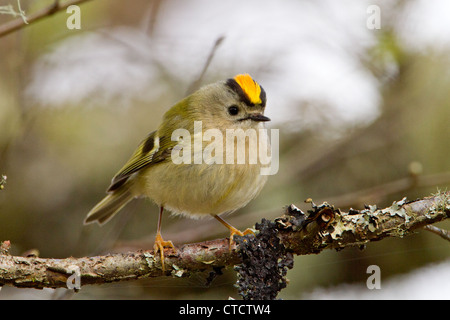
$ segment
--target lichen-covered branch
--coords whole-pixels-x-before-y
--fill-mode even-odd
[[[250,253],[244,250],[252,250],[250,246],[244,246],[245,240],[239,241],[240,247],[229,248],[228,238],[183,245],[175,251],[168,249],[165,253],[166,272],[162,272],[159,254],[155,255],[153,251],[141,251],[124,254],[113,254],[91,257],[58,259],[12,256],[8,254],[9,242],[5,241],[0,246],[0,286],[6,285],[35,288],[50,288],[67,287],[67,282],[76,271],[82,286],[89,284],[101,284],[110,282],[163,276],[186,277],[198,272],[210,272],[209,278],[220,273],[221,268],[240,264],[243,256],[253,257]],[[386,237],[402,237],[422,227],[450,217],[450,193],[446,192],[422,199],[409,202],[404,199],[387,208],[381,209],[371,206],[361,211],[353,210],[343,212],[326,203],[319,206],[312,204],[312,209],[305,213],[292,205],[288,206],[284,215],[274,220],[256,235],[266,243],[268,237],[277,237],[285,249],[279,251],[285,254],[305,255],[320,252],[325,249],[332,249],[363,245],[371,241],[380,240]],[[260,250],[261,246],[252,246]],[[290,265],[287,259],[285,265]]]
[[[153,251],[141,251],[124,254],[111,254],[99,256],[76,258],[72,257],[63,259],[50,259],[34,257],[25,257],[0,254],[0,286],[6,285],[35,288],[39,289],[48,287],[52,288],[67,287],[67,279],[77,271],[80,276],[80,285],[95,284],[101,284],[119,281],[166,276],[181,277],[189,276],[194,272],[200,272],[205,271],[214,272],[222,267],[236,264],[240,262],[234,250],[229,251],[229,242],[226,238],[212,241],[184,245],[175,252],[171,249],[165,250],[165,272],[162,271],[159,254],[155,255]],[[7,250],[3,249],[3,254]]]
[[[291,251],[298,255],[317,253],[325,249],[338,249],[350,246],[360,246],[372,241],[380,240],[386,237],[403,237],[427,225],[450,218],[450,192],[444,192],[433,196],[413,201],[407,201],[406,198],[394,203],[389,207],[380,210],[375,206],[367,206],[363,211],[351,210],[347,212],[343,212],[326,203],[319,206],[312,205],[314,209],[305,214],[292,205],[287,208],[285,216],[274,220],[278,223],[279,231],[279,236]]]

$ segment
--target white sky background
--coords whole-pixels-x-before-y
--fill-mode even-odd
[[[163,1],[152,39],[145,34],[146,21],[142,22],[142,29],[119,27],[90,32],[53,44],[37,63],[26,93],[34,104],[55,107],[67,105],[127,106],[135,96],[145,100],[162,93],[163,87],[158,84],[156,61],[187,88],[198,75],[216,39],[223,34],[226,38],[216,54],[205,78],[211,75],[223,75],[223,79],[245,72],[252,74],[265,89],[268,96],[267,115],[273,120],[272,125],[286,121],[304,125],[314,119],[305,119],[299,106],[303,103],[309,103],[313,113],[320,113],[322,105],[329,106],[336,117],[345,121],[359,121],[368,122],[377,116],[380,99],[377,80],[359,65],[358,56],[375,43],[376,31],[366,28],[368,5],[377,3],[382,7],[381,16],[388,15],[389,1],[331,0],[309,1],[287,0],[282,2],[254,0],[246,1],[220,1],[192,0],[190,1]],[[448,48],[450,37],[449,1],[442,0],[414,1],[404,18],[398,22],[406,44],[417,50],[429,45]]]
[[[368,290],[366,283],[348,284],[343,284],[329,288],[317,288],[311,292],[300,297],[303,299],[322,299],[333,300],[337,299],[350,300],[394,300],[398,299],[423,300],[439,300],[443,299],[448,300],[450,296],[450,259],[443,262],[429,265],[415,270],[406,275],[396,276],[389,279],[383,278],[383,269],[380,269],[380,289],[376,289]],[[372,272],[367,275],[367,277],[372,276]]]

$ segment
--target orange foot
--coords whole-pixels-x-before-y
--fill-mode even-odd
[[[251,234],[255,234],[254,231],[248,228],[243,232],[242,232],[231,225],[224,220],[220,217],[218,215],[214,215],[214,219],[215,218],[222,224],[229,229],[230,233],[230,237],[229,248],[230,252],[234,243],[234,235],[245,236],[243,235]]]
[[[235,243],[234,239],[234,235],[243,236],[249,234],[253,234],[254,236],[255,232],[252,229],[248,228],[243,232],[230,225],[229,224],[230,236],[229,249],[231,252],[232,247]]]
[[[163,271],[165,271],[164,256],[164,247],[171,247],[175,252],[176,250],[176,249],[172,242],[163,240],[160,233],[159,232],[156,236],[155,240],[154,249],[155,255],[159,250],[160,252],[160,256],[162,268]]]

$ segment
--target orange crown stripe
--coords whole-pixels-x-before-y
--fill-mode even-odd
[[[241,74],[236,76],[235,75],[234,79],[239,85],[242,89],[249,99],[251,103],[256,104],[261,104],[262,102],[260,96],[261,92],[261,88],[258,83],[257,83],[253,80],[249,74]]]

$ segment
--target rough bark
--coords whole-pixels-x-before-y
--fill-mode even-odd
[[[237,242],[242,245],[229,247],[229,240],[225,238],[216,240],[183,245],[175,251],[171,249],[165,250],[165,272],[162,271],[159,256],[152,251],[140,251],[123,254],[111,254],[102,256],[56,259],[33,257],[12,256],[8,254],[9,241],[3,242],[0,247],[0,286],[7,285],[34,288],[67,288],[76,274],[82,286],[90,284],[102,284],[111,282],[163,276],[186,277],[197,272],[220,273],[221,268],[240,264],[242,256],[246,249],[242,244],[246,239]],[[354,210],[343,212],[326,203],[319,206],[312,204],[312,209],[305,214],[293,205],[287,207],[284,215],[271,221],[271,233],[278,237],[284,248],[283,253],[302,255],[319,253],[325,249],[339,249],[349,246],[359,246],[388,237],[403,237],[423,227],[450,217],[450,193],[446,192],[422,199],[409,202],[404,199],[384,209],[378,209],[374,205],[360,211]]]

